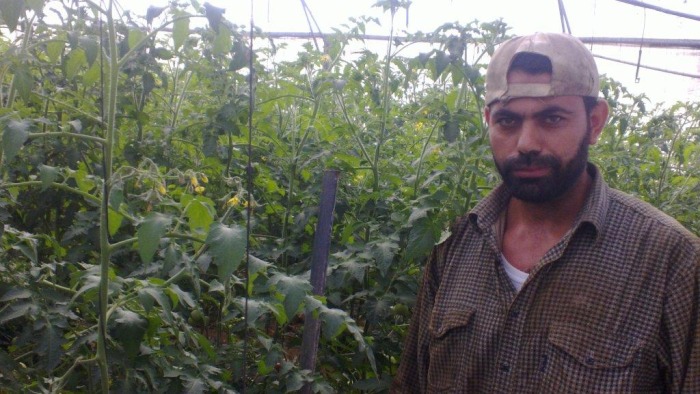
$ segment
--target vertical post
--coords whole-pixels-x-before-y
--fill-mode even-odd
[[[339,171],[335,170],[326,170],[323,176],[318,221],[314,237],[310,277],[313,294],[322,295],[325,289],[326,275],[330,250],[332,225]],[[320,332],[320,321],[313,317],[313,313],[306,313],[301,350],[301,368],[314,372],[315,368]],[[311,386],[307,383],[302,389],[301,393],[311,393]]]

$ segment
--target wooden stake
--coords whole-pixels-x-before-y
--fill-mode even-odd
[[[310,278],[313,294],[322,295],[325,290],[326,274],[330,250],[333,215],[336,198],[336,194],[339,171],[335,170],[326,170],[323,175],[321,195],[319,206],[318,224],[315,231],[311,265],[311,274]],[[319,342],[320,326],[320,321],[307,312],[305,315],[305,319],[301,350],[301,368],[315,372],[315,367]],[[304,384],[301,393],[311,393],[311,384]]]

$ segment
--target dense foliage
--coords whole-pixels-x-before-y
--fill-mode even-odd
[[[483,60],[508,33],[505,23],[445,24],[433,32],[387,42],[387,56],[362,49],[365,27],[377,21],[367,18],[354,19],[319,43],[308,41],[293,58],[279,56],[287,44],[256,30],[252,51],[248,28],[228,23],[220,9],[196,2],[149,9],[145,18],[86,0],[20,0],[0,3],[3,28],[0,43],[0,127],[0,385],[10,391],[103,392],[290,392],[309,382],[312,392],[385,391],[396,368],[426,254],[445,234],[451,220],[467,211],[496,184],[482,116]],[[696,232],[700,232],[700,153],[699,110],[697,102],[650,108],[647,98],[632,95],[614,81],[604,80],[604,94],[612,109],[611,121],[592,156],[609,182],[662,208]],[[328,168],[340,171],[325,295],[312,295],[308,276],[322,175]],[[323,321],[317,370],[302,370],[298,363],[305,311]],[[402,2],[381,1],[377,3],[393,16]]]

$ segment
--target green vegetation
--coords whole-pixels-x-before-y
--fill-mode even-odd
[[[425,257],[455,217],[466,212],[496,184],[482,116],[483,60],[508,33],[503,22],[440,25],[433,33],[387,42],[389,57],[366,51],[351,54],[345,49],[360,42],[370,18],[357,19],[327,37],[321,50],[309,42],[292,61],[276,59],[281,41],[254,40],[254,95],[250,98],[250,42],[246,28],[228,23],[218,9],[196,3],[150,9],[145,20],[91,1],[20,0],[0,2],[3,27],[0,51],[0,386],[11,392],[237,392],[290,392],[309,382],[313,392],[385,391],[396,368]],[[632,95],[614,81],[605,80],[604,93],[612,108],[612,119],[593,155],[609,182],[666,210],[694,231],[700,233],[700,109],[696,102],[651,108],[647,99]],[[327,169],[341,170],[325,297],[312,296],[308,274],[322,172]],[[304,311],[312,311],[323,323],[317,371],[300,370],[298,362]],[[432,41],[431,48],[416,56],[402,55],[418,41]],[[388,13],[395,2],[381,1]]]

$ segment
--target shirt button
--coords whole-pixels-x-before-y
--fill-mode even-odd
[[[500,368],[501,372],[506,373],[508,373],[510,370],[510,366],[507,362],[503,362],[502,364],[501,362]]]

